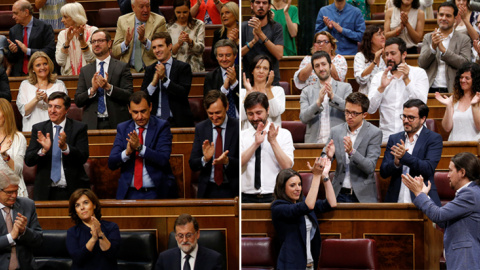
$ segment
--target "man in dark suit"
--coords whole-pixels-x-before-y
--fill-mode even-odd
[[[153,103],[153,109],[152,113],[162,119],[169,121],[172,127],[194,127],[193,116],[190,109],[188,98],[190,90],[192,78],[192,72],[189,64],[176,60],[171,56],[172,40],[168,32],[161,32],[152,35],[152,49],[158,62],[147,67],[141,89],[150,95]]]
[[[34,189],[34,200],[68,200],[71,194],[78,188],[89,188],[89,179],[84,169],[83,165],[87,160],[89,156],[89,150],[87,128],[86,124],[67,118],[66,115],[71,103],[69,96],[62,92],[54,92],[48,98],[48,112],[50,120],[33,125],[30,143],[27,149],[25,157],[25,162],[27,166],[32,166],[37,165],[37,171]]]
[[[118,125],[116,138],[107,164],[112,171],[121,168],[121,175],[118,186],[116,199],[151,199],[174,198],[178,197],[176,182],[171,169],[169,161],[172,145],[172,136],[168,122],[151,115],[152,105],[148,95],[145,92],[139,91],[133,94],[130,98],[129,109],[132,119]]]
[[[91,36],[92,50],[96,57],[96,61],[83,67],[80,72],[77,90],[75,96],[75,102],[78,107],[84,107],[82,122],[86,123],[89,129],[115,129],[119,123],[126,121],[130,118],[127,106],[130,95],[133,93],[133,82],[131,72],[127,64],[115,59],[110,56],[110,50],[112,43],[110,34],[106,31],[102,30],[96,30]]]
[[[190,270],[218,270],[223,269],[221,254],[216,251],[197,245],[197,241],[200,236],[199,226],[198,223],[194,217],[188,214],[181,214],[176,220],[174,226],[175,238],[179,248],[174,248],[164,251],[160,254],[155,267],[155,270],[170,270],[175,269]]]
[[[239,96],[238,67],[235,63],[235,60],[238,52],[235,43],[228,39],[222,39],[215,44],[214,53],[220,66],[208,73],[205,78],[204,87],[204,96],[206,96],[210,90],[219,90],[227,96],[229,107],[227,113],[228,116],[232,118],[239,118]]]
[[[375,170],[377,162],[381,152],[382,134],[379,128],[365,120],[368,114],[369,100],[367,96],[359,92],[354,92],[347,96],[345,100],[345,111],[346,123],[335,126],[331,129],[330,136],[324,149],[322,155],[326,154],[329,159],[337,158],[337,164],[334,178],[332,183],[338,202],[351,202],[372,203],[377,202],[377,194],[375,176]]]
[[[239,175],[238,177],[239,147],[239,124],[238,119],[228,117],[227,113],[229,106],[225,94],[215,90],[211,90],[204,98],[204,106],[207,112],[209,118],[196,125],[195,132],[195,137],[189,162],[192,171],[200,171],[199,182],[197,198],[232,198],[238,195]]]
[[[429,109],[425,103],[418,99],[411,99],[404,103],[402,118],[405,131],[390,135],[388,141],[380,169],[380,173],[383,178],[391,177],[387,193],[385,198],[385,202],[411,203],[416,196],[402,183],[401,174],[409,174],[415,177],[422,176],[426,184],[430,181],[432,186],[428,196],[439,206],[441,206],[440,199],[434,181],[434,173],[442,154],[443,142],[441,135],[426,128],[424,124],[428,116]]]
[[[8,100],[10,102],[12,98],[9,84],[9,80],[4,68],[1,65],[0,67],[0,98],[4,98]]]
[[[133,12],[131,0],[117,0],[118,5],[120,8],[120,9],[122,15]],[[151,11],[158,14],[163,15],[159,10],[159,6],[163,6],[163,0],[150,0],[150,5]]]
[[[55,61],[55,38],[53,30],[51,26],[33,17],[33,7],[30,2],[24,0],[20,0],[15,2],[12,8],[13,14],[13,18],[17,24],[9,29],[8,49],[6,52],[6,56],[8,60],[13,66],[10,76],[23,76],[28,74],[28,63],[30,56],[37,51],[43,51],[50,57],[52,61]]]
[[[9,168],[5,162],[0,162],[0,206],[2,214],[2,218],[0,218],[0,269],[36,269],[37,267],[32,252],[32,248],[37,248],[42,244],[43,238],[42,229],[38,221],[34,202],[27,198],[17,198],[19,180],[18,176]]]

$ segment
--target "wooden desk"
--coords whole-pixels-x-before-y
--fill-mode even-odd
[[[380,269],[439,269],[439,259],[443,249],[442,232],[433,228],[432,222],[419,210],[412,204],[379,203],[371,204],[346,204],[340,203],[334,211],[317,215],[322,239],[329,238],[343,239],[360,238],[370,238],[376,241]],[[275,231],[271,219],[270,204],[242,204],[242,236],[264,236],[275,237]]]
[[[174,222],[178,215],[184,213],[188,213],[194,216],[198,221],[201,230],[223,230],[225,234],[226,238],[227,261],[228,269],[237,270],[239,265],[239,205],[238,198],[233,199],[193,200],[101,200],[102,208],[102,219],[115,222],[119,225],[120,230],[148,230],[156,232],[159,253],[167,249],[168,237],[169,233],[173,230]],[[66,230],[74,225],[68,215],[68,201],[36,201],[36,205],[39,222],[43,230]]]

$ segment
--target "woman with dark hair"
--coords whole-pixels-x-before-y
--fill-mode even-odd
[[[435,19],[434,17],[433,8],[432,6],[434,1],[432,0],[421,0],[419,1],[420,5],[420,9],[424,11],[425,15],[425,19]],[[386,13],[388,9],[394,7],[393,0],[386,0],[385,5],[385,13]]]
[[[49,119],[48,112],[48,105],[47,98],[51,93],[60,91],[68,94],[65,85],[62,81],[57,79],[57,75],[54,73],[54,64],[47,54],[42,51],[36,51],[31,57],[28,64],[28,79],[21,82],[16,102],[18,108],[23,118],[23,126],[22,131],[31,131],[33,125],[40,122],[45,121]]]
[[[478,17],[479,13],[471,10],[470,4],[470,0],[455,0],[455,4],[458,8],[458,12],[455,23],[455,31],[462,33],[469,36],[473,40],[478,40],[479,36],[478,30],[478,26],[476,30],[473,25],[475,25],[477,17]]]
[[[480,137],[480,66],[475,63],[466,63],[456,72],[453,95],[448,97],[437,92],[436,91],[435,96],[438,101],[446,106],[445,114],[442,120],[442,126],[445,131],[450,133],[448,141],[477,141]]]
[[[425,18],[424,12],[419,8],[420,4],[419,0],[393,0],[394,7],[389,9],[388,9],[385,15],[385,20],[384,27],[386,39],[397,36],[401,38],[406,42],[408,54],[418,54],[417,49],[418,43],[422,41],[424,28]]]
[[[167,26],[167,30],[172,38],[172,51],[173,57],[180,61],[187,63],[191,66],[192,72],[201,72],[205,71],[203,60],[205,29],[204,23],[198,19],[194,19],[190,13],[190,0],[174,0],[173,5],[174,15],[171,21]]]
[[[274,123],[275,127],[281,127],[281,115],[285,110],[285,93],[283,88],[279,86],[271,86],[274,78],[274,73],[271,60],[267,55],[258,55],[254,57],[250,70],[253,79],[252,83],[246,76],[244,72],[243,77],[243,86],[245,87],[240,89],[240,95],[241,129],[243,130],[247,129],[250,125],[247,119],[247,116],[243,104],[245,97],[252,92],[260,92],[265,94],[268,98],[269,102],[268,121]]]
[[[363,36],[360,47],[360,51],[355,55],[354,62],[354,75],[356,80],[359,85],[359,92],[367,95],[371,80],[376,73],[385,71],[386,66],[383,57],[383,52],[385,44],[385,38],[383,28],[381,25],[369,25],[366,29]]]
[[[312,172],[313,177],[308,194],[304,199],[302,188],[303,183],[300,174],[292,169],[284,169],[277,175],[276,184],[274,192],[275,201],[271,204],[272,221],[277,235],[281,244],[277,262],[277,269],[305,269],[310,270],[317,269],[321,245],[321,240],[317,218],[314,212],[326,212],[332,210],[337,204],[334,190],[331,182],[328,176],[331,166],[331,161],[327,158],[316,158],[313,168],[308,162],[307,165]],[[325,188],[326,200],[316,200],[320,187],[322,181]]]
[[[332,64],[331,67],[331,75],[333,79],[344,82],[348,67],[345,57],[341,55],[335,53],[337,47],[336,40],[328,31],[322,31],[315,34],[311,51],[312,56],[316,51],[323,51],[327,52],[330,56]],[[298,70],[294,73],[294,82],[296,87],[300,90],[310,85],[314,85],[318,82],[318,78],[313,69],[311,62],[311,55],[305,56],[300,65]]]
[[[117,224],[103,220],[101,220],[101,207],[100,202],[94,192],[89,189],[78,189],[70,196],[69,203],[69,214],[76,225],[68,230],[66,243],[68,251],[72,258],[72,269],[86,269],[84,270],[97,269],[101,270],[108,269],[117,269],[117,254],[120,244],[120,233]]]

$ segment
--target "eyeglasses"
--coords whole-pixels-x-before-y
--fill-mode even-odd
[[[178,239],[184,239],[186,237],[187,239],[191,239],[196,233],[196,232],[194,233],[188,233],[184,235],[184,234],[179,233],[174,236]]]
[[[345,110],[345,116],[348,116],[346,117],[350,116],[354,117],[354,118],[362,114],[361,112],[357,112]]]
[[[17,195],[18,191],[18,189],[16,190],[10,191],[6,191],[2,189],[0,190],[2,191],[9,196]]]
[[[92,45],[96,43],[102,43],[106,41],[106,39],[101,39],[97,40],[92,40],[90,41]]]
[[[418,117],[412,116],[408,115],[408,116],[404,114],[402,114],[401,113],[400,118],[402,121],[406,119],[408,119],[409,122],[413,122],[416,118],[420,118]]]
[[[318,45],[327,44],[331,43],[330,42],[329,40],[322,40],[314,42]]]

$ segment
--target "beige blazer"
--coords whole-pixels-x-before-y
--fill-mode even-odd
[[[133,52],[133,41],[129,44],[129,48],[122,55],[121,46],[125,39],[126,33],[129,27],[131,29],[135,27],[135,15],[133,12],[124,15],[119,18],[117,22],[117,30],[115,35],[115,39],[113,45],[113,53],[114,57],[119,58],[121,62],[129,63]],[[166,32],[166,22],[164,17],[155,13],[151,12],[148,20],[145,27],[145,35],[150,41],[154,33],[161,32]],[[142,54],[142,59],[145,65],[145,67],[153,64],[156,60],[152,50],[146,51],[142,44],[143,51]]]

